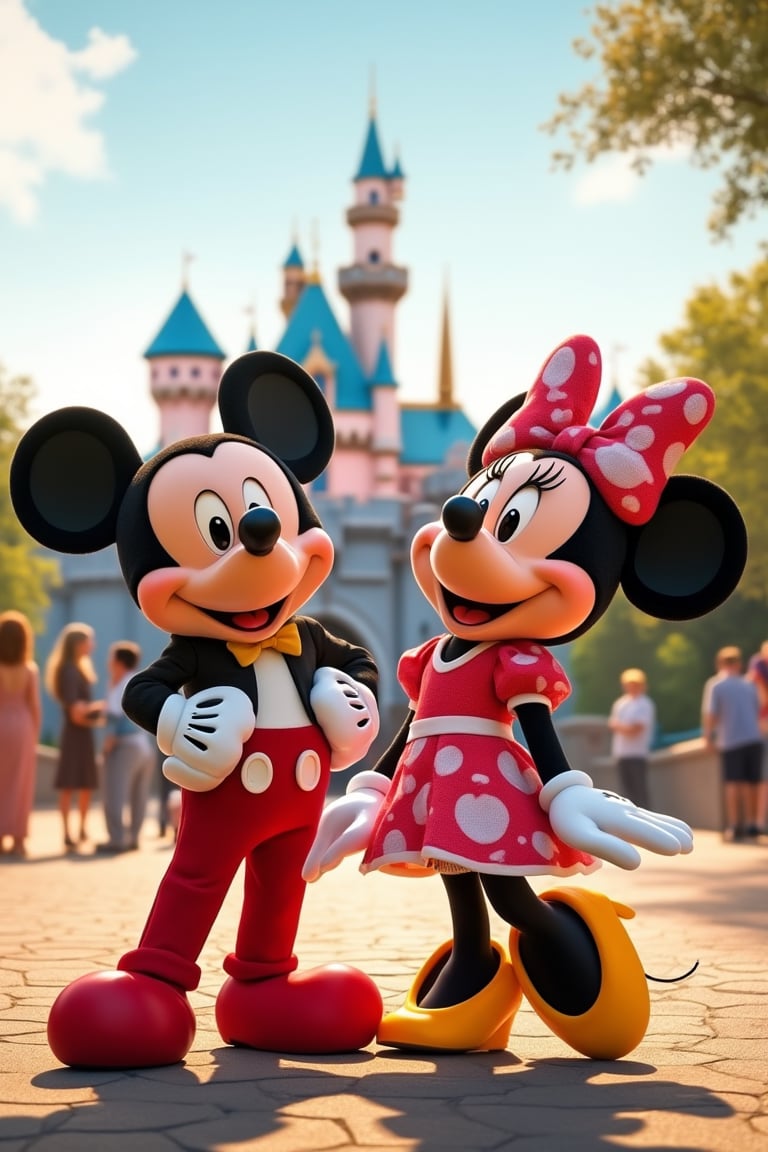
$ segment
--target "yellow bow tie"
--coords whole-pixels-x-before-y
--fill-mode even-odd
[[[301,651],[301,641],[298,626],[294,623],[288,623],[278,630],[278,632],[260,642],[228,642],[227,647],[235,656],[241,666],[245,667],[254,663],[265,649],[273,648],[280,652],[292,655],[299,655]]]

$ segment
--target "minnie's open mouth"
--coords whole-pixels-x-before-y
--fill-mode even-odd
[[[510,611],[519,605],[522,601],[499,604],[474,601],[460,597],[440,584],[440,591],[449,614],[458,623],[463,626],[478,626],[494,620]]]
[[[250,609],[232,613],[228,613],[202,609],[208,616],[225,626],[246,632],[260,631],[269,626],[278,615],[285,603],[287,596],[266,607]]]

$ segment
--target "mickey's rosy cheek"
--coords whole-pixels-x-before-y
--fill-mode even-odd
[[[175,601],[187,581],[187,572],[179,566],[152,571],[142,578],[138,586],[137,595],[138,604],[147,619],[163,630],[169,630],[166,622],[169,616],[170,604]]]

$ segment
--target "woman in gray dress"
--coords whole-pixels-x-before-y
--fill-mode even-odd
[[[87,840],[86,822],[92,792],[99,784],[93,728],[103,722],[105,702],[92,700],[92,689],[97,678],[91,659],[95,644],[93,630],[87,624],[73,623],[66,626],[58,636],[45,667],[45,685],[52,697],[58,701],[62,709],[62,722],[59,745],[59,757],[54,784],[59,793],[59,808],[62,816],[65,848],[74,848],[77,842],[71,835],[70,815],[73,793],[77,792],[79,819],[78,842]]]

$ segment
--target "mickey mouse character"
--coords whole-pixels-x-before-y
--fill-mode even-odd
[[[304,873],[312,881],[351,852],[365,850],[362,869],[421,875],[439,872],[448,895],[454,934],[424,964],[400,1009],[383,1017],[378,1042],[399,1048],[464,1050],[504,1048],[523,993],[549,1028],[577,1051],[594,1058],[618,1058],[640,1043],[648,1024],[649,998],[643,968],[621,921],[635,913],[598,893],[565,885],[536,896],[526,876],[588,873],[606,860],[629,870],[640,864],[639,846],[668,856],[692,850],[692,830],[680,820],[638,808],[620,796],[594,788],[588,774],[570,769],[550,717],[570,691],[564,670],[544,644],[570,642],[601,617],[620,586],[635,606],[655,618],[682,619],[703,615],[726,599],[737,583],[746,561],[746,531],[737,507],[726,493],[702,478],[671,475],[679,459],[711,418],[715,399],[707,384],[683,378],[655,385],[620,405],[597,430],[587,425],[600,384],[600,350],[587,336],[575,336],[553,351],[528,394],[509,401],[483,426],[469,452],[469,482],[443,506],[441,519],[418,530],[410,555],[416,580],[447,631],[402,656],[398,675],[410,701],[407,722],[375,770],[356,774],[344,795],[326,809]],[[485,896],[511,928],[509,944],[491,939]],[[511,725],[516,715],[528,748],[515,741]]]
[[[235,950],[223,963],[228,976],[216,1000],[216,1020],[224,1040],[257,1048],[298,1052],[332,1052],[356,1049],[371,1041],[383,1010],[377,988],[362,972],[339,964],[299,973],[293,949],[305,887],[301,871],[322,811],[330,770],[346,767],[364,756],[377,733],[376,668],[368,652],[331,635],[318,622],[295,614],[329,576],[333,546],[301,485],[321,474],[335,445],[331,414],[316,382],[291,360],[271,352],[252,352],[235,361],[221,377],[218,400],[224,433],[181,440],[144,463],[122,427],[102,412],[68,407],[42,418],[21,438],[11,470],[12,499],[21,523],[40,543],[63,552],[90,552],[115,543],[126,584],[147,620],[172,635],[162,655],[128,684],[123,707],[133,720],[156,735],[167,777],[183,789],[182,815],[174,855],[160,886],[138,946],[120,959],[117,971],[84,975],[61,992],[49,1015],[48,1036],[53,1051],[64,1064],[95,1067],[140,1067],[180,1061],[192,1045],[196,1021],[185,994],[199,983],[198,957],[233,878],[245,859],[244,897]]]

